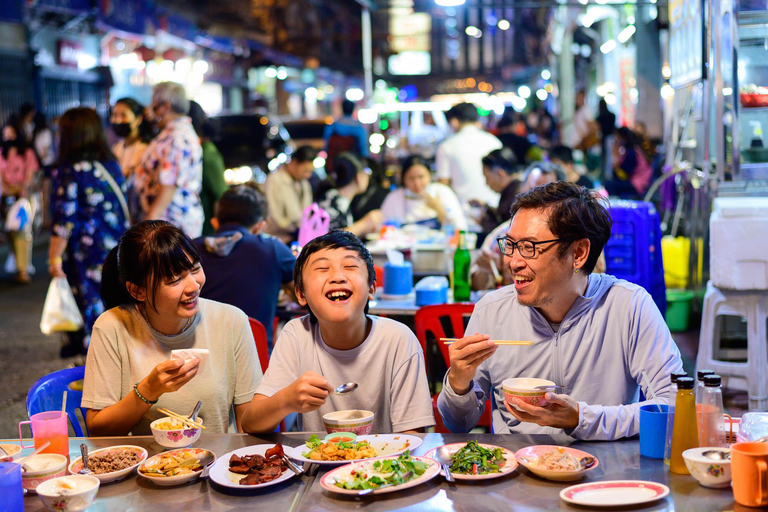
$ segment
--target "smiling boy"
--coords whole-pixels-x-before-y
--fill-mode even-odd
[[[306,244],[297,260],[294,270],[295,293],[300,304],[308,307],[310,314],[287,323],[277,340],[266,372],[246,413],[253,434],[271,432],[290,413],[300,413],[299,428],[304,431],[324,431],[322,415],[339,410],[360,409],[375,412],[372,433],[408,432],[421,430],[434,424],[422,350],[416,338],[406,326],[389,319],[368,315],[368,301],[373,298],[376,287],[372,257],[362,242],[348,231],[335,230]],[[346,382],[356,382],[360,386],[354,393],[343,395],[331,394],[334,388]]]

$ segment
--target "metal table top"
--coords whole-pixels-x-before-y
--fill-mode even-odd
[[[535,435],[505,435],[423,434],[424,443],[413,451],[415,455],[422,455],[430,449],[446,443],[466,441],[470,437],[482,442],[502,446],[513,451],[535,444],[552,444],[577,447],[596,456],[601,464],[577,482],[554,482],[538,478],[521,466],[511,475],[487,482],[449,484],[439,476],[426,484],[391,494],[361,498],[348,498],[323,490],[318,481],[325,471],[317,465],[310,466],[305,474],[261,491],[235,491],[223,488],[206,479],[177,487],[162,488],[134,475],[116,483],[103,485],[89,512],[157,510],[163,512],[178,510],[197,511],[267,510],[271,512],[324,511],[344,511],[359,507],[369,512],[398,510],[429,511],[481,511],[588,510],[571,505],[559,499],[559,491],[571,485],[595,481],[632,479],[658,482],[670,486],[671,494],[664,499],[646,505],[609,510],[715,512],[738,510],[751,510],[734,503],[731,489],[705,489],[691,476],[671,474],[663,462],[640,457],[638,440],[611,442],[574,442],[566,437]],[[310,436],[309,432],[258,436],[235,434],[203,435],[195,446],[210,449],[219,456],[236,449],[249,445],[280,442],[289,446],[298,446]],[[87,442],[92,449],[121,444],[132,444],[145,447],[151,455],[163,451],[150,436],[114,438],[87,438]],[[28,496],[24,499],[26,512],[44,511],[43,503],[35,496]],[[71,457],[78,456],[81,439],[70,439]]]

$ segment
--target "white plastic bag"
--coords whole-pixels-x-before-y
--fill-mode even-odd
[[[19,198],[10,208],[7,214],[5,228],[8,231],[23,231],[27,226],[31,219],[32,213],[32,208],[28,199],[24,198]]]
[[[75,301],[74,296],[66,279],[62,277],[54,277],[51,282],[45,301],[40,326],[41,332],[47,335],[53,332],[68,331],[77,331],[83,327],[84,321]]]

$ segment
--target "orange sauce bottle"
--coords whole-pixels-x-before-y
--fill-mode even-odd
[[[696,403],[694,391],[694,379],[690,377],[682,377],[677,379],[678,390],[675,402],[675,410],[670,459],[670,471],[679,474],[689,474],[682,455],[685,450],[699,446],[698,435],[698,425],[696,413]]]

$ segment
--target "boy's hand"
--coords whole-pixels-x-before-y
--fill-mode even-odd
[[[321,375],[308,371],[303,374],[289,386],[289,391],[288,395],[291,401],[291,407],[295,412],[304,413],[316,410],[325,403],[325,400],[333,390],[325,378]]]
[[[462,338],[449,346],[450,368],[448,375],[449,382],[453,391],[460,395],[466,394],[470,389],[470,385],[475,376],[478,366],[487,359],[496,351],[497,347],[487,334],[476,334]]]

